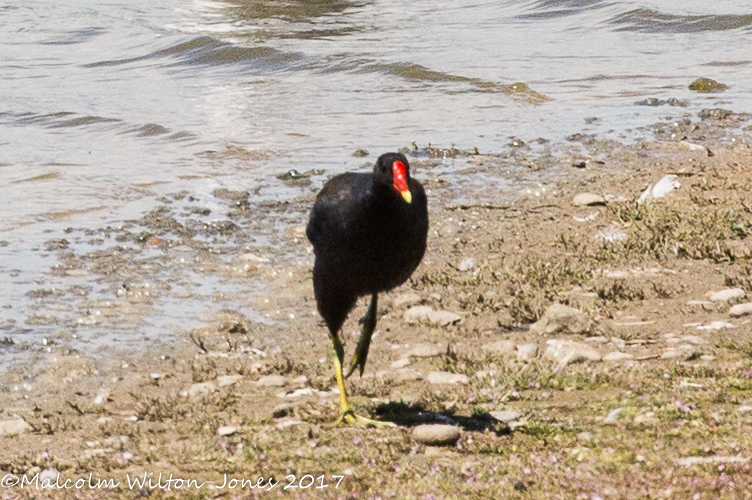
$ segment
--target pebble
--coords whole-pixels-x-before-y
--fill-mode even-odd
[[[732,289],[728,289],[715,292],[707,292],[708,299],[712,302],[726,302],[732,299],[740,298],[744,298],[746,294],[744,290],[739,288],[734,288]]]
[[[280,375],[269,375],[263,377],[256,382],[257,386],[262,387],[281,387],[285,386],[288,382],[286,378]]]
[[[286,402],[278,405],[272,410],[272,414],[273,418],[280,418],[292,415],[294,408],[300,403],[294,402]]]
[[[460,428],[450,425],[426,424],[417,426],[413,430],[413,438],[420,443],[431,446],[442,446],[451,445],[457,442],[460,437]]]
[[[475,266],[475,262],[476,262],[474,258],[464,258],[460,263],[458,269],[463,272],[471,271],[473,270]]]
[[[221,376],[216,379],[216,382],[219,388],[220,387],[230,386],[235,384],[244,377],[241,375],[227,375],[225,376]]]
[[[458,374],[446,372],[435,371],[429,373],[426,379],[429,383],[434,384],[469,384],[469,379],[466,375],[462,374]]]
[[[4,435],[8,435],[21,434],[27,431],[32,429],[30,425],[26,423],[24,419],[15,419],[13,420],[0,421],[0,436]]]
[[[52,467],[46,469],[39,473],[39,478],[38,476],[39,484],[43,486],[47,485],[53,485],[56,483],[59,473],[59,471]]]
[[[625,341],[623,339],[616,337],[611,337],[610,342],[619,349],[624,349],[626,345]]]
[[[752,406],[747,405],[743,405],[738,408],[737,411],[741,413],[745,413],[752,412]]]
[[[191,385],[184,393],[185,396],[193,397],[202,394],[209,394],[217,390],[217,384],[213,381],[208,382],[196,383]]]
[[[600,344],[604,344],[608,342],[608,338],[601,336],[597,336],[599,337],[590,337],[585,339],[585,342],[589,343]]]
[[[692,358],[695,354],[694,348],[690,345],[683,344],[675,348],[668,348],[661,354],[660,359],[673,359],[680,358],[686,360]]]
[[[594,440],[594,435],[590,432],[585,431],[578,434],[577,433],[577,438],[581,441],[589,442]]]
[[[635,358],[632,354],[616,351],[606,354],[603,358],[604,361],[614,361],[631,360]]]
[[[403,368],[409,365],[410,361],[409,357],[405,357],[391,363],[391,367],[399,369],[399,368]]]
[[[418,357],[419,358],[426,358],[438,356],[446,352],[446,345],[440,344],[417,344],[409,351],[408,356]]]
[[[544,358],[552,359],[564,365],[585,360],[592,360],[594,361],[601,360],[601,356],[599,352],[590,346],[584,343],[565,340],[552,339],[547,341],[548,346],[546,350],[543,354]]]
[[[234,434],[239,431],[238,427],[232,426],[220,426],[217,431],[218,436],[228,436]]]
[[[606,200],[601,196],[596,194],[588,193],[580,193],[573,198],[572,203],[575,206],[583,206],[606,205]]]
[[[554,303],[547,309],[542,318],[530,327],[530,332],[538,334],[551,334],[563,331],[573,334],[583,334],[589,331],[592,327],[592,323],[586,314],[577,309],[558,303]]]
[[[510,410],[504,410],[500,411],[492,411],[488,413],[495,419],[501,422],[507,423],[518,419],[522,415],[516,411]]]
[[[617,422],[619,415],[624,409],[625,408],[618,408],[613,410],[607,415],[603,421],[604,424],[613,424]]]
[[[404,316],[405,321],[409,324],[412,324],[424,322],[436,326],[445,326],[456,323],[462,319],[462,317],[452,312],[442,310],[438,311],[434,311],[430,306],[414,306],[407,310]]]
[[[636,415],[633,421],[634,424],[643,425],[656,425],[660,423],[659,419],[655,416],[653,412],[646,412],[648,413]]]
[[[399,295],[394,299],[393,303],[393,307],[413,306],[419,304],[422,298],[417,294],[412,292],[408,292]]]
[[[520,361],[530,361],[536,358],[538,353],[538,344],[534,343],[528,343],[526,344],[521,344],[516,347],[517,351],[517,359]]]
[[[732,317],[737,317],[745,315],[752,313],[752,303],[744,303],[742,304],[738,304],[731,307],[729,313]]]
[[[509,355],[513,354],[516,350],[516,346],[514,342],[509,340],[502,340],[494,342],[482,346],[482,350],[487,353],[501,355]]]

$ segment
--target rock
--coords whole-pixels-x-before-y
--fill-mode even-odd
[[[235,384],[244,377],[241,375],[228,375],[226,376],[221,376],[216,379],[216,382],[219,388],[220,387],[230,386]]]
[[[217,384],[213,381],[208,382],[197,383],[190,386],[187,390],[185,394],[190,397],[196,396],[200,394],[209,394],[217,390]]]
[[[445,372],[435,371],[429,373],[426,379],[429,383],[434,384],[469,384],[469,379],[466,375],[462,374],[456,374]]]
[[[558,303],[553,303],[546,311],[541,319],[530,327],[530,332],[540,334],[550,334],[562,331],[573,334],[582,334],[588,332],[592,327],[592,323],[586,314],[577,309],[566,306]]]
[[[495,419],[501,422],[507,423],[518,419],[522,415],[516,411],[510,410],[505,410],[501,411],[492,411],[488,413]]]
[[[738,407],[737,411],[741,413],[747,413],[752,412],[752,406],[747,405],[743,405],[743,406]]]
[[[580,193],[573,198],[572,203],[575,206],[583,206],[606,205],[606,200],[602,196],[590,193]]]
[[[624,349],[626,345],[626,343],[623,339],[616,337],[611,337],[611,343],[619,349]]]
[[[589,337],[585,339],[585,342],[595,344],[604,344],[608,342],[608,338],[601,336],[597,336],[599,337]]]
[[[735,305],[730,308],[729,313],[733,317],[737,317],[745,315],[752,313],[752,303],[744,303]]]
[[[722,92],[727,89],[729,89],[727,85],[708,78],[698,78],[691,83],[688,87],[691,90],[700,93],[713,93]]]
[[[681,342],[692,345],[706,345],[710,343],[706,340],[700,337],[690,335],[686,335],[686,336],[681,337]]]
[[[407,368],[402,368],[404,369],[399,369],[394,372],[394,377],[396,381],[401,382],[405,382],[422,380],[423,378],[422,374],[415,370]]]
[[[739,298],[743,298],[747,295],[744,290],[739,288],[733,288],[731,289],[727,289],[715,292],[709,292],[706,295],[711,302],[726,302],[730,300]]]
[[[426,424],[417,426],[413,430],[413,438],[420,443],[431,446],[442,446],[451,445],[457,442],[460,437],[460,430],[458,427],[451,425]]]
[[[218,436],[228,436],[234,434],[238,432],[239,428],[234,426],[220,426],[217,431]]]
[[[50,485],[54,485],[58,479],[59,471],[52,467],[50,467],[40,472],[38,477],[39,485],[45,486]],[[64,485],[64,482],[59,483]]]
[[[294,402],[284,402],[286,403],[281,403],[275,407],[272,411],[272,418],[280,418],[292,415],[295,407],[300,403]]]
[[[427,322],[428,318],[428,314],[434,310],[429,306],[415,306],[410,308],[405,312],[404,319],[408,324],[414,324],[423,322]]]
[[[697,352],[695,348],[691,345],[686,344],[682,344],[674,348],[669,348],[664,351],[661,355],[660,359],[674,359],[678,358],[684,360],[689,360],[694,358],[697,356]]]
[[[709,324],[703,324],[695,326],[699,330],[718,330],[726,328],[737,328],[733,324],[722,321],[714,321]]]
[[[475,265],[475,259],[473,258],[464,258],[460,263],[458,267],[459,270],[463,272],[471,271],[474,269]]]
[[[417,344],[409,351],[408,356],[411,356],[421,358],[426,358],[438,356],[446,352],[446,345],[438,344]]]
[[[418,294],[411,292],[407,292],[397,296],[393,302],[393,307],[413,306],[419,304],[421,300],[420,296]]]
[[[592,360],[594,361],[601,360],[601,356],[599,352],[590,346],[584,343],[565,340],[552,339],[547,342],[548,346],[542,357],[557,361],[563,365],[585,360]]]
[[[587,442],[595,440],[594,439],[594,435],[591,433],[586,431],[578,434],[577,435],[578,440]]]
[[[538,353],[538,344],[534,343],[528,343],[526,344],[521,344],[516,347],[517,351],[517,359],[520,361],[530,361],[536,358]]]
[[[618,408],[613,410],[604,418],[603,423],[606,424],[614,424],[618,421],[618,417],[620,413],[625,409],[623,408]]]
[[[403,368],[409,365],[410,361],[409,357],[404,357],[391,363],[391,367],[399,369],[399,368]]]
[[[636,415],[633,421],[634,424],[641,425],[656,425],[660,423],[659,419],[655,416],[653,412],[646,412],[648,413]]]
[[[630,354],[617,351],[606,354],[603,358],[604,361],[616,361],[629,360],[634,359],[634,356],[631,354]]]
[[[284,387],[288,382],[286,378],[282,376],[278,375],[269,375],[263,377],[256,382],[257,386],[262,387]]]
[[[22,419],[17,419],[11,420],[0,421],[0,436],[5,435],[13,435],[25,433],[27,431],[32,430],[32,427],[28,424]]]
[[[509,340],[501,340],[499,341],[493,342],[482,346],[482,350],[488,354],[505,355],[511,355],[516,351],[516,346],[514,342]]]
[[[301,376],[295,378],[290,381],[291,385],[304,386],[308,385],[308,379],[305,375],[301,375]]]
[[[405,321],[410,324],[421,323],[427,323],[436,326],[446,326],[457,322],[461,320],[461,316],[448,311],[434,311],[430,306],[414,306],[407,310],[404,316]]]

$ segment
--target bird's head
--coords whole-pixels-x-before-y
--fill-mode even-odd
[[[401,195],[404,200],[408,203],[412,203],[412,195],[409,188],[410,172],[409,164],[405,156],[399,153],[387,153],[380,156],[377,161],[374,168],[374,179],[377,184],[389,187]]]

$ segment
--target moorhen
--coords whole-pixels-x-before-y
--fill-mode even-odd
[[[315,257],[313,284],[318,310],[328,327],[333,353],[335,376],[340,393],[340,423],[382,425],[391,425],[355,415],[348,401],[344,381],[358,368],[362,376],[377,318],[377,295],[403,284],[418,266],[425,252],[428,227],[427,198],[422,185],[410,176],[409,163],[404,155],[397,153],[386,153],[379,157],[372,173],[343,173],[329,180],[318,194],[311,212],[306,234],[313,246]],[[371,294],[371,302],[363,322],[363,329],[347,374],[343,375],[344,348],[338,334],[347,316],[359,297]]]

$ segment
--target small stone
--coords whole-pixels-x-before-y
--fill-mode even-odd
[[[218,436],[228,436],[234,434],[239,431],[238,427],[232,426],[220,426],[217,431]]]
[[[688,88],[693,91],[700,93],[713,93],[722,92],[727,89],[728,89],[728,85],[718,82],[709,78],[702,77],[695,80],[690,84]]]
[[[712,302],[726,302],[730,300],[739,298],[743,298],[747,295],[744,290],[739,288],[733,288],[714,292],[708,292],[707,297]]]
[[[217,384],[214,382],[202,382],[199,384],[194,384],[188,388],[186,392],[186,396],[194,397],[200,394],[210,394],[217,390]]]
[[[697,354],[695,349],[692,345],[683,344],[673,348],[669,348],[664,351],[661,355],[661,359],[677,359],[688,360],[694,358]]]
[[[216,382],[219,388],[220,387],[230,386],[235,384],[244,377],[241,375],[228,375],[226,376],[221,376],[216,379]]]
[[[738,408],[737,411],[741,413],[747,413],[752,412],[752,406],[747,405],[743,405]]]
[[[286,378],[282,376],[278,375],[269,375],[263,377],[256,382],[257,386],[262,387],[284,387],[288,382]]]
[[[301,375],[301,376],[295,378],[290,381],[291,385],[304,386],[308,385],[308,379],[305,375]]]
[[[38,478],[39,484],[43,486],[52,485],[56,483],[59,473],[59,471],[52,467],[46,469],[39,473],[39,477]]]
[[[605,355],[603,358],[604,361],[616,361],[629,360],[634,359],[634,355],[626,353],[617,351],[615,351]]]
[[[624,408],[618,408],[613,410],[607,415],[603,421],[604,424],[615,424],[617,421],[620,413],[623,412]]]
[[[12,435],[25,433],[27,431],[33,428],[22,419],[16,419],[12,420],[0,421],[0,436],[5,435]]]
[[[451,324],[454,324],[460,321],[462,317],[455,313],[448,311],[440,310],[438,311],[431,311],[428,315],[428,320],[430,324],[437,326],[447,326]]]
[[[592,323],[586,314],[577,309],[558,303],[554,303],[547,309],[542,318],[530,327],[530,332],[538,334],[552,334],[561,331],[573,334],[583,334],[589,331],[592,327]]]
[[[417,344],[409,351],[408,356],[418,357],[419,358],[428,358],[438,356],[446,352],[446,345],[438,344]]]
[[[606,205],[606,200],[602,196],[590,193],[580,193],[573,198],[572,203],[575,206],[585,206]]]
[[[406,367],[410,364],[410,360],[409,357],[405,357],[395,361],[391,364],[392,369],[393,368],[397,368],[397,369]]]
[[[520,361],[525,361],[525,362],[533,360],[537,357],[538,351],[538,344],[534,343],[528,343],[526,344],[521,344],[516,346],[517,352],[517,359]]]
[[[516,346],[514,342],[509,340],[501,340],[499,341],[493,342],[482,346],[482,350],[488,354],[505,355],[512,355],[516,350]]]
[[[407,368],[403,368],[395,371],[394,376],[395,380],[402,382],[406,382],[422,380],[423,378],[422,374],[415,370]]]
[[[594,361],[601,360],[601,356],[599,352],[590,346],[584,343],[565,340],[552,340],[547,341],[548,346],[543,355],[546,358],[555,360],[564,365],[586,360],[592,360]]]
[[[507,423],[518,419],[522,415],[516,411],[510,410],[504,410],[500,411],[492,411],[488,413],[495,419],[501,422]]]
[[[468,258],[470,257],[463,259],[460,263],[458,267],[459,270],[463,272],[471,271],[474,269],[475,265],[475,259],[473,258]]]
[[[415,306],[410,308],[405,312],[404,316],[404,320],[409,324],[414,324],[424,322],[426,322],[428,318],[428,314],[434,310],[429,306]]]
[[[615,346],[620,349],[624,349],[626,345],[625,341],[623,339],[616,337],[611,337],[611,343]]]
[[[394,299],[393,304],[394,307],[412,306],[420,303],[421,297],[417,294],[412,292],[408,292],[399,295]]]
[[[428,424],[416,426],[413,430],[413,438],[420,443],[431,446],[441,446],[452,445],[458,441],[460,437],[460,430],[457,426],[449,425]]]
[[[585,339],[585,342],[589,343],[598,344],[604,344],[608,342],[607,338],[602,336],[599,336],[595,337],[589,337]]]
[[[729,313],[733,317],[737,317],[745,315],[752,313],[752,303],[744,303],[735,305],[730,308]]]
[[[469,384],[469,379],[466,375],[462,374],[456,374],[447,372],[433,371],[435,372],[430,372],[426,378],[427,381],[432,384]]]
[[[578,434],[577,435],[578,440],[586,442],[589,442],[594,440],[594,435],[590,432],[585,431]]]
[[[294,402],[285,402],[278,405],[272,410],[272,414],[273,418],[280,418],[292,415],[295,407],[300,403]]]
[[[656,425],[660,422],[658,418],[656,418],[653,412],[646,412],[648,413],[636,415],[633,421],[634,424],[641,425]]]
[[[687,336],[681,337],[681,341],[687,344],[694,345],[706,345],[710,343],[706,340],[700,337],[689,335],[685,335]]]

